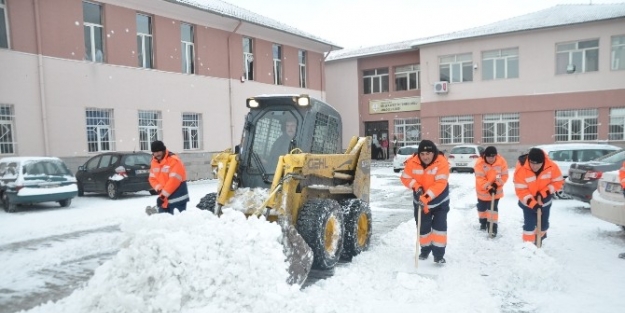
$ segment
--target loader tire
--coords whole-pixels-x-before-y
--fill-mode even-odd
[[[347,199],[340,202],[343,211],[345,235],[344,234],[343,251],[341,257],[346,259],[350,259],[355,256],[368,249],[372,232],[372,214],[368,203],[358,199]]]
[[[196,206],[198,208],[202,210],[207,210],[213,213],[214,213],[216,204],[217,194],[215,193],[209,193],[204,196]]]
[[[344,228],[342,211],[337,201],[332,199],[313,199],[306,202],[300,211],[296,224],[296,228],[305,241],[313,251],[314,259],[312,267],[316,269],[325,270],[332,269],[340,259],[343,246]]]

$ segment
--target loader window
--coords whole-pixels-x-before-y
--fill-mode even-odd
[[[313,141],[311,151],[312,153],[323,154],[327,154],[340,153],[340,144],[339,139],[340,137],[338,124],[338,120],[334,117],[321,113],[317,113],[313,136]]]
[[[270,111],[257,121],[254,131],[252,150],[252,158],[254,158],[254,154],[261,159],[262,165],[267,173],[273,173],[277,164],[279,156],[288,153],[291,140],[295,137],[297,130],[297,120],[291,112],[287,111]],[[252,160],[250,162],[251,168],[259,169],[260,165]]]

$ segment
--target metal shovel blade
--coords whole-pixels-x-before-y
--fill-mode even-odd
[[[284,235],[282,242],[287,261],[289,265],[288,269],[289,277],[287,283],[301,285],[305,282],[311,269],[314,257],[314,254],[312,250],[295,228],[286,219],[282,218],[277,221],[281,228]]]

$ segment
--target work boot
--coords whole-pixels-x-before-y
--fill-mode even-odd
[[[445,258],[443,257],[434,257],[434,263],[441,264],[445,264],[446,262]]]
[[[428,258],[429,254],[429,252],[421,252],[419,255],[419,260],[426,260]]]
[[[488,226],[487,224],[487,220],[485,219],[479,219],[480,225],[480,230],[485,230],[489,229],[486,227]]]

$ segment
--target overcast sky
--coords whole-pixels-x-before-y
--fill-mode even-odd
[[[223,0],[235,5],[276,20],[346,48],[354,48],[372,46],[441,34],[483,25],[551,7],[559,4],[582,3],[618,3],[618,0],[605,1],[597,0],[450,0],[443,1],[423,0]]]

